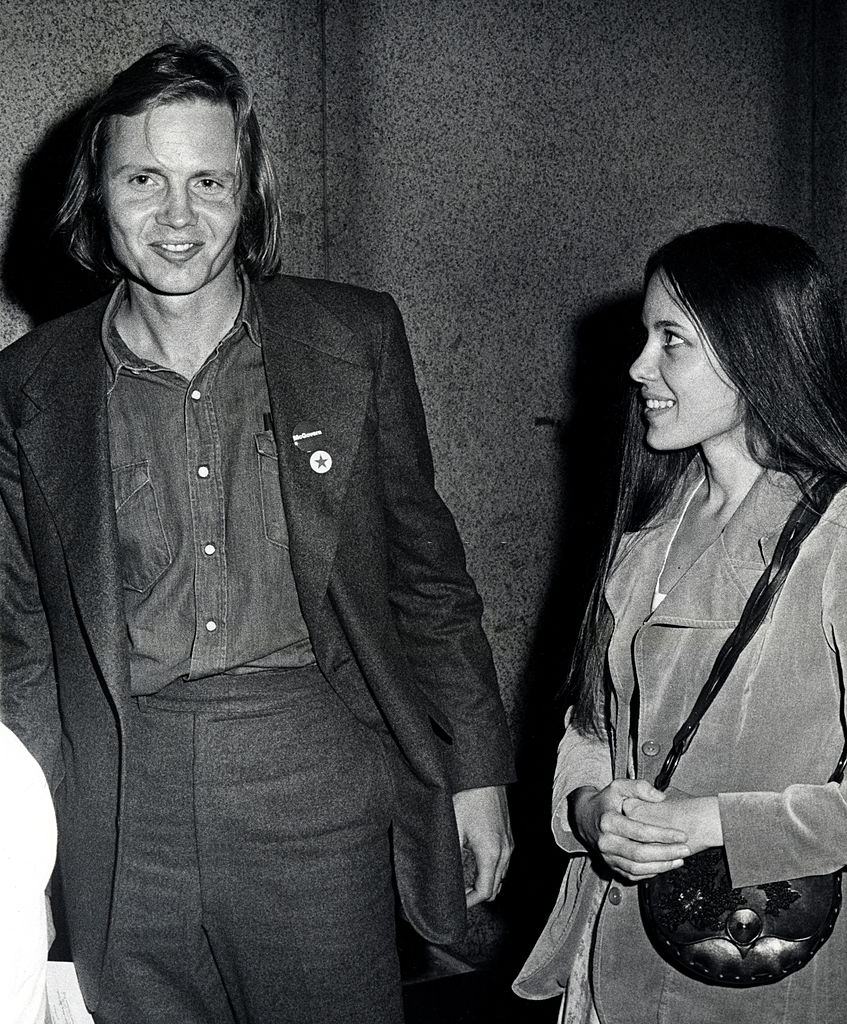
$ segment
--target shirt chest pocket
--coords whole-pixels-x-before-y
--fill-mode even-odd
[[[112,468],[112,475],[119,540],[121,548],[123,582],[127,588],[140,592],[148,590],[162,575],[172,562],[173,558],[162,521],[156,493],[148,461],[143,461]]]
[[[264,533],[267,540],[276,545],[288,548],[288,537],[282,501],[277,448],[273,434],[267,431],[255,435],[258,465],[258,476]]]

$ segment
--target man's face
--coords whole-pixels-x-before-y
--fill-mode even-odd
[[[162,105],[132,116],[116,116],[111,119],[103,175],[105,209],[113,252],[130,279],[155,292],[167,295],[191,295],[213,284],[222,274],[231,274],[243,203],[239,189],[234,120],[229,106],[198,100]]]

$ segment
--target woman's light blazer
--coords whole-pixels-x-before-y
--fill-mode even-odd
[[[628,750],[637,776],[653,781],[678,727],[690,711],[721,645],[737,622],[750,591],[770,559],[781,528],[798,497],[797,487],[785,475],[766,473],[759,478],[717,540],[706,549],[651,615],[650,607],[657,574],[687,494],[697,481],[697,460],[660,525],[626,537],[604,593],[615,623],[607,657],[611,688],[611,735],[604,741],[586,738],[567,728],[560,746],[554,789],[553,828],[558,844],[572,854],[557,904],[514,989],[528,999],[555,996],[566,984],[577,943],[590,923],[591,906],[601,899],[592,960],[592,988],[602,1024],[677,1024],[766,1022],[841,1024],[847,1019],[847,909],[841,914],[831,939],[802,971],[776,984],[744,990],[716,988],[688,979],[664,962],[649,944],[640,921],[636,887],[599,875],[567,823],[567,794],[580,785],[602,786],[628,774]],[[827,783],[844,745],[845,673],[847,669],[847,489],[841,491],[805,542],[776,604],[736,665],[674,774],[673,787],[690,795],[718,795],[725,846],[734,886],[834,871],[847,862],[847,786]]]

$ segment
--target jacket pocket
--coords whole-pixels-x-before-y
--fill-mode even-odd
[[[267,541],[288,549],[288,537],[282,502],[279,474],[278,457],[276,443],[272,433],[267,431],[255,434],[257,454],[257,466],[264,533]]]
[[[112,468],[112,475],[118,531],[121,549],[123,582],[127,588],[140,592],[148,590],[174,561],[162,520],[148,460]]]

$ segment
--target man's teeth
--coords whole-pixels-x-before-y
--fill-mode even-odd
[[[646,405],[648,409],[667,409],[673,407],[675,404],[675,400],[670,399],[666,400],[654,399],[646,399]]]
[[[171,252],[184,252],[191,248],[193,243],[160,243],[162,248]]]

